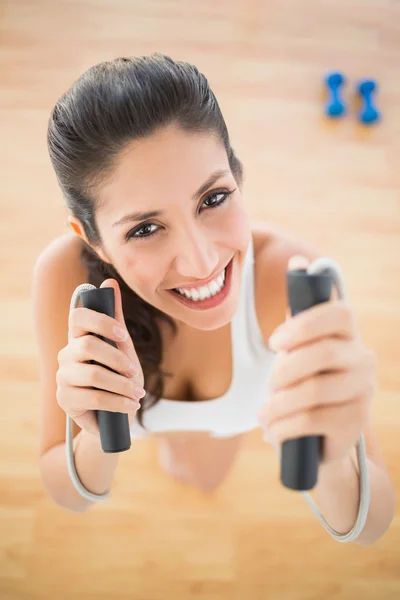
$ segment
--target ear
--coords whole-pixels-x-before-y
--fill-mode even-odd
[[[103,262],[110,264],[110,262],[108,258],[105,254],[100,248],[94,247],[88,241],[85,233],[80,221],[74,215],[69,215],[67,220],[70,228],[80,237],[84,240],[86,244],[92,248]]]
[[[67,219],[69,227],[74,233],[80,237],[89,245],[82,225],[79,219],[72,215],[69,215]]]

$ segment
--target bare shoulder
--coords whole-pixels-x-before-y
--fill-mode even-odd
[[[52,274],[64,282],[67,287],[85,282],[87,278],[87,271],[80,258],[82,247],[82,243],[81,239],[78,235],[71,233],[67,233],[54,239],[42,250],[37,259],[35,265],[35,270],[41,269],[44,272],[48,273],[48,275]]]
[[[40,447],[40,455],[45,454],[48,449],[65,440],[65,414],[56,401],[56,375],[59,367],[58,356],[60,350],[68,344],[68,322],[71,297],[77,286],[87,281],[86,267],[81,263],[80,254],[82,246],[81,238],[73,234],[67,234],[57,238],[45,247],[39,255],[34,266],[31,291],[34,327],[40,373],[41,419],[42,421]],[[79,429],[73,422],[73,431],[75,435]]]
[[[266,343],[272,332],[277,326],[285,321],[288,302],[286,283],[286,274],[288,262],[291,256],[299,253],[313,261],[321,255],[313,244],[306,239],[297,236],[268,224],[260,222],[251,224],[254,248],[255,274],[255,302],[258,321]]]

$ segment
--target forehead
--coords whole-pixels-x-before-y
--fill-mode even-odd
[[[117,164],[110,179],[102,185],[100,193],[104,209],[121,211],[121,203],[131,203],[136,200],[146,204],[146,200],[166,198],[170,195],[174,197],[179,194],[186,198],[188,194],[192,194],[209,176],[211,172],[220,168],[229,168],[228,160],[225,149],[221,141],[213,133],[199,133],[185,132],[175,127],[169,127],[158,131],[145,139],[134,141],[122,152],[118,159]],[[118,207],[114,206],[117,200]]]

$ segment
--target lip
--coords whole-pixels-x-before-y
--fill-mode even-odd
[[[221,275],[226,268],[230,263],[232,261],[232,257],[229,262],[222,268],[213,275],[212,275],[208,278],[202,281],[201,284],[195,284],[195,283],[183,285],[179,285],[169,289],[168,291],[172,291],[178,289],[183,289],[200,288],[215,280],[219,275]]]
[[[209,310],[222,304],[230,292],[232,279],[233,263],[233,257],[226,267],[225,282],[224,286],[220,292],[214,296],[196,302],[187,298],[173,289],[167,291],[171,294],[182,304],[193,310]]]

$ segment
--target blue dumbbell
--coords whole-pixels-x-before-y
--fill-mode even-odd
[[[357,92],[362,102],[362,107],[358,114],[359,121],[365,124],[371,124],[377,121],[381,117],[380,113],[374,105],[373,102],[373,95],[377,88],[377,83],[373,80],[366,79],[359,82],[357,86]]]
[[[328,101],[325,106],[325,112],[328,116],[332,118],[336,118],[341,116],[345,114],[346,110],[344,102],[340,96],[341,88],[345,82],[345,77],[340,72],[334,72],[327,75],[325,79],[325,83],[327,87],[329,96]]]

